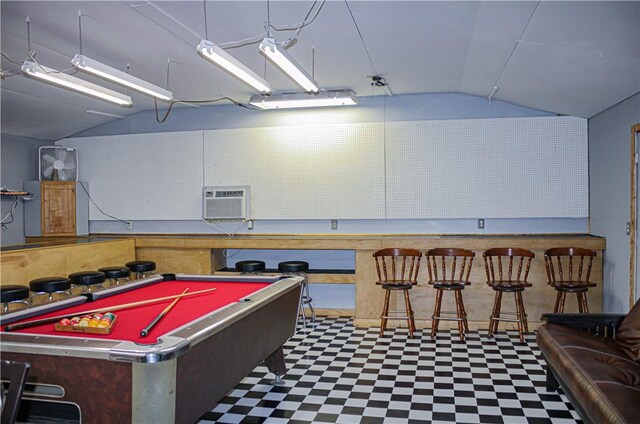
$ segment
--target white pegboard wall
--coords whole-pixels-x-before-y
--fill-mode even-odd
[[[396,122],[387,124],[386,166],[387,172],[387,218],[394,219],[420,218],[433,219],[460,218],[562,218],[588,217],[588,146],[586,120],[572,117],[538,117],[528,118],[484,119]]]
[[[75,138],[62,140],[58,143],[79,149],[79,179],[89,182],[91,196],[105,212],[126,220],[199,220],[202,216],[202,186],[251,185],[251,219],[436,219],[467,218],[588,218],[588,153],[586,120],[572,117],[520,118],[393,122],[381,123],[292,126]],[[109,220],[92,205],[90,220]]]
[[[205,131],[205,183],[212,186],[225,185],[251,185],[251,218],[256,219],[383,219],[385,214],[384,207],[384,148],[383,123],[366,123],[362,124],[318,125]]]
[[[83,181],[89,181],[89,191],[94,201],[107,213],[124,220],[173,220],[200,219],[202,215],[201,203],[202,191],[202,161],[203,131],[195,131],[75,138],[61,140],[60,144],[77,148],[79,153],[79,174]],[[89,220],[107,220],[111,219],[99,212],[94,205],[90,204]]]

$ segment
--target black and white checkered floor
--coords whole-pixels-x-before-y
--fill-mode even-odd
[[[389,330],[384,338],[378,338],[379,328],[361,329],[354,327],[350,318],[318,318],[314,327],[297,333],[284,347],[288,369],[284,386],[272,386],[266,367],[258,367],[221,401],[214,409],[203,416],[199,424],[220,423],[390,423],[577,423],[580,419],[564,395],[546,391],[544,365],[533,334],[527,336],[525,345],[520,343],[516,332],[499,332],[493,340],[486,337],[486,331],[471,331],[465,342],[460,342],[456,332],[441,331],[435,341],[418,329],[415,339],[407,339],[407,329]]]

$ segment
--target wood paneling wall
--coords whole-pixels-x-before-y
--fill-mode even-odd
[[[54,243],[40,247],[6,251],[0,252],[0,284],[18,284],[28,286],[30,280],[46,277],[66,276],[71,273],[80,271],[95,270],[102,267],[111,266],[123,266],[127,262],[135,260],[135,240],[130,238],[72,244],[62,244],[58,245]]]

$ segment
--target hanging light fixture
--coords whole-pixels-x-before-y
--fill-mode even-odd
[[[117,92],[66,74],[31,61],[26,61],[22,64],[21,71],[27,76],[54,85],[71,90],[119,105],[119,106],[132,107],[132,101],[130,97]]]
[[[336,91],[331,91],[315,93],[271,94],[273,95],[255,95],[250,100],[250,104],[262,109],[279,109],[294,108],[317,107],[343,106],[356,105],[355,95],[352,90],[340,90]]]
[[[173,101],[173,96],[172,92],[109,66],[80,54],[76,54],[71,62],[75,68],[81,71],[101,78],[106,80],[126,87],[152,97],[165,101]]]
[[[287,52],[281,44],[276,43],[274,39],[267,37],[260,43],[259,48],[262,54],[291,78],[307,92],[311,92],[315,93],[319,92],[319,87],[317,83]]]
[[[202,40],[197,47],[198,52],[201,56],[245,83],[262,93],[270,93],[272,90],[268,82],[232,56],[223,49],[208,40]]]

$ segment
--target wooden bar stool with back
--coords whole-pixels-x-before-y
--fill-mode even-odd
[[[388,248],[377,251],[373,255],[376,262],[376,269],[378,277],[377,285],[381,285],[385,292],[385,297],[383,309],[381,316],[381,322],[380,337],[383,337],[389,319],[396,320],[406,320],[408,325],[409,338],[413,338],[415,328],[414,313],[410,302],[409,291],[413,286],[417,284],[417,279],[422,253],[418,250],[412,249]],[[404,293],[405,311],[399,310],[390,310],[389,307],[391,291],[400,291]]]
[[[493,338],[493,333],[498,331],[499,321],[517,322],[520,341],[524,343],[524,334],[529,332],[526,312],[522,296],[522,292],[528,287],[533,287],[527,280],[532,259],[536,256],[529,250],[517,248],[492,248],[483,253],[484,262],[488,285],[495,291],[495,297],[489,325],[488,336]],[[515,312],[501,312],[502,296],[503,292],[513,293],[515,302]],[[502,315],[509,315],[512,317],[502,317]]]
[[[554,313],[563,313],[566,296],[567,293],[576,293],[579,313],[589,313],[588,302],[586,294],[590,287],[596,287],[597,284],[590,281],[590,276],[592,267],[593,259],[596,255],[595,251],[588,249],[571,247],[563,248],[553,248],[545,251],[545,264],[548,282],[557,292]]]
[[[460,340],[464,342],[465,332],[469,332],[466,312],[461,293],[465,286],[470,284],[469,278],[475,253],[469,250],[457,248],[438,248],[427,251],[426,255],[429,277],[429,282],[436,290],[436,296],[432,320],[431,339],[436,337],[440,320],[458,321],[458,325]],[[441,311],[442,296],[444,291],[454,291],[456,312]]]

